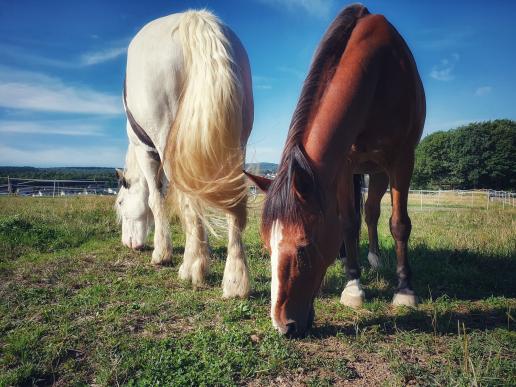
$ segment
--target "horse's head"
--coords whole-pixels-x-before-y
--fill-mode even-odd
[[[311,326],[314,318],[313,301],[318,292],[327,269],[334,260],[338,252],[340,227],[339,220],[334,207],[324,198],[312,175],[301,167],[296,166],[287,173],[281,171],[273,182],[247,174],[261,189],[268,192],[264,206],[262,222],[262,238],[271,254],[271,317],[274,327],[281,333],[290,336],[304,335]]]
[[[143,176],[132,177],[127,176],[124,171],[117,169],[116,174],[120,185],[120,189],[116,201],[115,207],[119,221],[122,225],[122,243],[128,247],[135,249],[140,249],[144,247],[147,237],[149,229],[153,220],[151,211],[148,205],[148,199],[149,193],[147,184]]]

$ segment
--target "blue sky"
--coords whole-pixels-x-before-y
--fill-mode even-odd
[[[158,17],[192,8],[205,7],[213,11],[237,33],[248,51],[254,79],[255,124],[248,148],[248,161],[278,162],[295,105],[313,53],[323,33],[338,11],[349,3],[335,0],[222,0],[164,1],[0,0],[0,165],[67,166],[122,166],[127,143],[124,118],[120,95],[124,77],[126,48],[132,36],[146,23]],[[516,22],[516,1],[369,1],[364,3],[372,13],[383,13],[404,37],[414,54],[427,93],[427,118],[425,134],[454,127],[472,121],[500,118],[516,119]]]

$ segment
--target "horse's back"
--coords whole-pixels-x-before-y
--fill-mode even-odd
[[[350,45],[362,46],[366,55],[371,55],[376,63],[377,73],[377,82],[369,111],[362,130],[356,139],[351,153],[358,163],[369,160],[381,164],[390,162],[399,149],[410,147],[414,149],[422,134],[426,111],[424,90],[415,61],[407,44],[398,32],[384,16],[372,14],[363,18],[357,25],[350,40]]]

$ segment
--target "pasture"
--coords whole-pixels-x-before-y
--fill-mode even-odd
[[[448,207],[438,211],[420,210],[417,198],[409,209],[413,226],[409,248],[415,288],[422,302],[417,309],[394,308],[390,305],[395,283],[395,255],[388,227],[389,207],[383,204],[379,226],[380,244],[385,265],[378,273],[370,270],[367,260],[367,234],[363,227],[360,244],[363,282],[367,300],[364,309],[355,311],[338,303],[345,282],[344,271],[339,261],[330,268],[315,307],[315,327],[305,339],[289,340],[281,337],[272,329],[269,314],[270,280],[268,255],[262,247],[258,232],[259,204],[251,209],[245,240],[252,281],[252,293],[248,300],[221,300],[221,284],[226,242],[211,237],[212,255],[211,271],[207,285],[197,290],[177,279],[177,271],[184,245],[184,238],[177,220],[171,221],[174,249],[173,266],[158,268],[149,265],[151,249],[136,253],[122,246],[113,208],[114,197],[21,198],[4,196],[0,200],[0,385],[60,385],[85,384],[108,385],[313,385],[516,385],[516,223],[516,209]]]

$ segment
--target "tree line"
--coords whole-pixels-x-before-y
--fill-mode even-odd
[[[117,185],[117,181],[114,168],[90,167],[62,167],[46,168],[22,167],[0,166],[0,184],[6,184],[7,180],[6,177],[15,178],[33,179],[66,180],[88,180],[107,181],[110,185],[115,186]]]
[[[476,122],[447,131],[440,131],[430,134],[421,141],[416,150],[416,159],[412,183],[412,188],[423,189],[491,189],[516,191],[516,122],[508,119],[501,119],[492,121]]]

